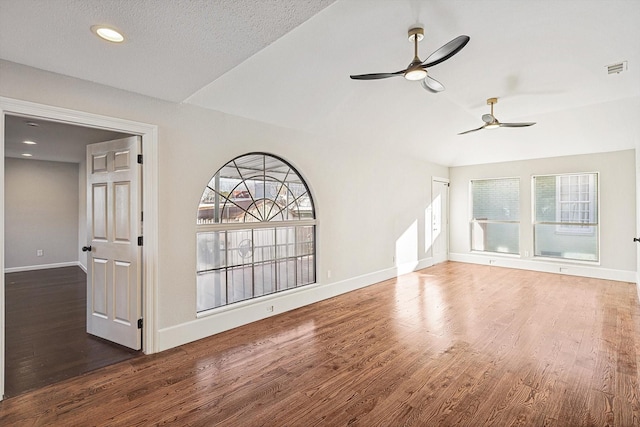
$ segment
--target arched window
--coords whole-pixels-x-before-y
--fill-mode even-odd
[[[315,215],[312,197],[306,184],[294,168],[282,159],[266,153],[250,153],[234,159],[217,171],[204,190],[199,204],[197,216],[197,311],[201,312],[218,307],[309,284],[315,283]]]

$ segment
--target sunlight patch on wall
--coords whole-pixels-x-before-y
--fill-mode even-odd
[[[424,218],[425,229],[424,244],[425,246],[424,249],[426,255],[431,249],[433,240],[433,236],[432,217],[432,209],[433,204],[431,204],[425,209]]]
[[[396,248],[395,257],[398,275],[404,274],[415,270],[415,269],[418,264],[418,225],[416,219],[396,241]]]

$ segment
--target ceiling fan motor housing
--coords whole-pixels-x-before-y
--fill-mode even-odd
[[[409,29],[408,34],[408,38],[410,42],[413,42],[417,37],[417,41],[421,41],[424,37],[424,29],[420,27],[417,27]]]

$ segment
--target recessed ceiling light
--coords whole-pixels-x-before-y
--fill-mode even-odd
[[[100,25],[95,25],[90,28],[96,35],[105,40],[116,43],[120,43],[124,41],[124,37],[121,33],[116,30],[112,28]]]
[[[37,143],[33,141],[29,140],[27,140],[23,141],[24,144],[31,145],[36,145]]]
[[[32,154],[28,153],[22,153],[21,155],[25,157],[32,157]]]

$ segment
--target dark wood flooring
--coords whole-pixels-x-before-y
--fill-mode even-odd
[[[83,374],[90,371],[137,356],[138,352],[126,348],[92,336],[86,333],[86,274],[78,267],[59,268],[24,272],[9,273],[5,275],[6,322],[5,371],[5,397],[11,397],[30,390]]]
[[[640,426],[640,311],[635,284],[449,262],[282,314],[157,354],[136,358],[0,402],[0,425],[123,426],[171,425],[182,426],[366,426],[571,426]]]

